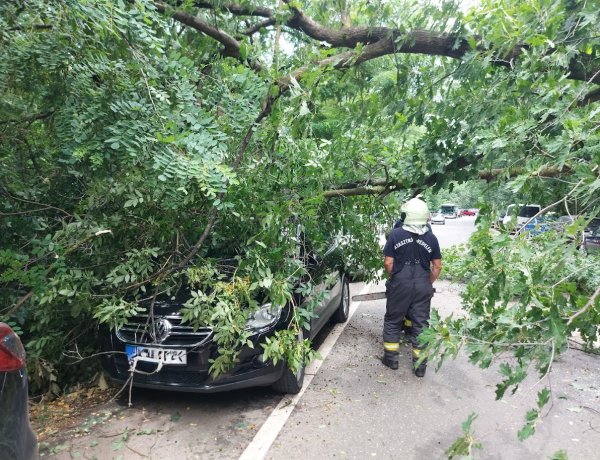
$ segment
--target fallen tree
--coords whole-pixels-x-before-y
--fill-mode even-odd
[[[299,218],[317,246],[336,233],[353,239],[347,250],[348,263],[376,278],[381,265],[376,229],[392,220],[400,200],[418,193],[431,194],[455,183],[481,179],[491,181],[481,204],[484,216],[467,265],[474,282],[466,298],[478,329],[468,330],[470,339],[498,333],[502,338],[474,354],[474,362],[489,363],[490,356],[527,341],[532,345],[519,350],[519,371],[507,370],[502,388],[517,385],[528,362],[535,362],[544,377],[572,331],[580,329],[591,347],[599,325],[597,285],[580,275],[585,264],[572,238],[598,211],[598,47],[597,12],[588,4],[510,3],[510,15],[492,4],[464,14],[452,4],[408,9],[401,2],[276,2],[232,4],[217,2],[45,2],[30,0],[0,6],[1,78],[0,137],[1,301],[0,319],[22,327],[29,352],[33,388],[57,391],[76,373],[67,371],[63,349],[93,352],[94,316],[117,322],[128,318],[137,302],[176,288],[216,253],[239,257],[247,280],[263,284],[267,266],[277,286],[290,288],[305,274],[287,271],[284,255],[292,249],[281,233]],[[558,203],[555,209],[583,217],[557,240],[542,239],[531,253],[529,241],[489,235],[496,189],[520,202]],[[464,346],[467,334],[444,335],[444,328],[457,332],[465,324],[437,322],[429,339],[441,355]],[[522,333],[518,341],[503,326],[501,315],[510,314]],[[516,296],[523,301],[519,309],[492,308],[498,302],[511,302]],[[282,360],[295,351],[282,347]]]

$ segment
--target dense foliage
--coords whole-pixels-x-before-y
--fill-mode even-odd
[[[58,390],[83,374],[68,371],[65,349],[88,355],[96,350],[93,338],[99,322],[118,326],[139,309],[138,300],[176,291],[182,284],[222,283],[215,258],[238,257],[239,266],[229,288],[219,284],[220,300],[190,302],[185,313],[190,321],[215,321],[222,332],[223,357],[215,367],[217,373],[235,361],[236,349],[247,340],[243,326],[258,295],[283,304],[312,289],[297,255],[293,233],[299,223],[315,251],[324,248],[332,235],[345,235],[348,267],[375,276],[381,265],[376,227],[394,219],[399,201],[423,191],[435,207],[457,185],[465,205],[482,207],[478,231],[471,240],[470,255],[457,268],[468,283],[465,295],[467,318],[436,319],[427,339],[442,358],[466,344],[473,362],[486,367],[498,351],[513,350],[517,364],[504,366],[498,397],[521,381],[531,360],[543,376],[576,328],[591,347],[600,323],[598,284],[580,275],[598,271],[598,261],[577,251],[579,232],[600,209],[599,144],[600,21],[595,3],[566,0],[489,1],[465,14],[452,3],[411,5],[401,1],[313,2],[196,2],[20,0],[0,5],[0,267],[0,319],[19,327],[27,346],[33,388]],[[499,206],[535,201],[555,211],[583,216],[566,230],[533,240],[490,230]],[[310,314],[296,308],[296,320],[266,348],[270,357],[299,365],[298,331]],[[529,419],[526,435],[535,427],[535,416]]]

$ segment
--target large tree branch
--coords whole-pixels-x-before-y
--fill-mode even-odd
[[[54,114],[54,111],[48,111],[46,112],[42,112],[31,115],[29,115],[19,119],[7,120],[0,120],[0,124],[17,123],[30,123],[34,121],[48,118]]]
[[[37,30],[49,30],[53,29],[53,25],[49,24],[31,24],[33,25],[25,26],[17,26],[10,28],[8,28],[8,31],[21,31],[30,29]]]
[[[225,11],[238,16],[254,16],[270,18],[270,17],[274,17],[275,13],[272,9],[265,7],[252,7],[244,5],[232,3],[227,3],[219,5],[216,5],[212,2],[195,2],[194,6],[204,9],[210,9],[218,11]]]
[[[269,18],[254,24],[246,28],[242,33],[244,35],[250,36],[264,28],[271,26],[276,24],[276,19],[274,18]]]
[[[168,265],[149,276],[148,278],[140,282],[127,286],[125,290],[130,290],[138,288],[161,277],[165,277],[179,270],[185,269],[204,244],[217,222],[219,212],[219,208],[213,205],[211,209],[207,222],[203,231],[199,238],[180,262],[172,265]],[[243,139],[239,146],[231,167],[233,173],[238,170],[258,124],[271,113],[273,104],[279,96],[276,95],[268,97],[254,121],[248,128]],[[224,190],[217,195],[217,201],[223,202],[228,192]]]
[[[511,178],[528,172],[523,168],[512,168],[508,170],[504,169],[494,169],[487,171],[482,171],[478,173],[478,178],[489,182],[501,176],[506,175]],[[556,177],[561,175],[571,173],[571,168],[567,165],[560,167],[544,167],[534,173],[530,173],[531,176],[544,177]]]
[[[18,311],[21,306],[33,297],[33,289],[26,294],[20,298],[13,304],[9,307],[7,311],[3,312],[4,313],[9,317],[13,315]]]
[[[18,197],[9,193],[7,189],[0,184],[0,195],[3,195],[13,200],[42,207],[44,209],[52,209],[60,212],[71,218],[74,216],[63,209],[47,204]],[[41,209],[36,209],[37,212]]]
[[[585,313],[591,308],[593,307],[596,300],[600,295],[600,286],[599,286],[592,295],[588,301],[585,306],[576,312],[570,317],[569,318],[567,322],[567,326],[571,324],[574,320]]]
[[[198,17],[178,10],[172,12],[172,18],[183,24],[196,30],[214,39],[223,45],[222,55],[232,57],[243,62],[245,61],[241,54],[240,49],[241,45],[235,38],[224,31],[210,24]],[[255,70],[262,71],[262,65],[256,59],[248,61],[248,65]],[[168,5],[162,2],[155,2],[154,4],[159,12],[164,13],[168,11]]]
[[[360,182],[354,182],[341,184],[323,192],[325,198],[341,196],[377,195],[384,194],[403,189],[413,188],[417,184],[400,181],[396,181],[382,178],[383,179],[373,179]],[[435,173],[419,182],[420,185],[416,191],[419,192],[440,182],[449,171],[453,171],[467,166],[471,163],[465,157],[460,157],[447,165],[444,173]],[[477,178],[483,180],[490,181],[504,175],[508,175],[508,177],[516,177],[526,172],[524,168],[511,168],[510,170],[500,169],[495,169],[488,171],[481,171],[477,173]],[[536,172],[530,174],[531,176],[542,177],[555,177],[572,172],[569,166],[563,166],[562,168],[554,167],[543,168]]]
[[[289,90],[294,80],[300,81],[307,69],[330,66],[340,70],[349,68],[371,59],[396,52],[432,54],[454,57],[461,57],[466,51],[466,41],[463,46],[454,47],[456,37],[436,34],[429,31],[420,30],[412,31],[401,41],[397,32],[386,28],[365,29],[361,28],[350,28],[339,31],[333,31],[324,28],[309,18],[296,8],[292,8],[295,15],[288,23],[315,39],[323,40],[341,47],[347,47],[360,43],[368,43],[359,50],[348,50],[313,63],[306,64],[276,82],[279,90],[276,96],[268,95],[263,104],[263,109],[255,121],[255,125],[270,114],[274,101]],[[386,194],[398,189],[415,187],[415,183],[409,184],[381,179],[363,183],[348,184],[323,192],[324,197]],[[420,182],[418,191],[444,180],[444,173],[436,173]],[[446,166],[445,171],[450,171],[469,166],[469,160],[461,156]],[[552,177],[567,172],[567,168],[547,168],[536,173],[540,177]],[[502,174],[506,174],[506,170],[492,170],[478,173],[479,178],[490,181]],[[228,4],[225,8],[232,12],[251,14],[249,10]],[[249,141],[249,130],[242,143],[241,152],[245,151]],[[510,178],[522,173],[522,169],[508,171]],[[235,162],[235,169],[239,166],[242,156],[238,155]],[[265,10],[260,14],[268,15]]]
[[[363,55],[361,62],[378,57],[395,53],[420,54],[460,59],[473,49],[467,40],[459,35],[441,33],[422,29],[415,29],[403,33],[397,29],[382,27],[369,28],[359,27],[352,27],[339,30],[328,28],[314,21],[303,13],[300,9],[293,7],[294,16],[285,24],[289,27],[301,31],[313,39],[326,42],[335,47],[342,47],[353,48],[360,44],[373,44],[372,53]],[[569,66],[569,79],[584,81],[600,84],[600,74],[596,74],[597,70],[593,66],[595,61],[585,56],[579,60],[572,60]],[[527,45],[516,45],[513,49],[501,55],[495,57],[492,62],[499,66],[511,67],[513,61],[519,57]],[[478,46],[477,51],[483,52],[488,51]]]
[[[396,53],[406,53],[448,57],[456,59],[461,59],[469,52],[474,50],[465,37],[459,35],[448,34],[427,30],[419,29],[403,32],[397,29],[386,27],[345,27],[341,29],[336,29],[323,26],[306,15],[301,9],[294,6],[287,6],[293,15],[284,23],[287,27],[300,31],[314,40],[325,42],[336,48],[354,48],[358,45],[378,44],[371,49],[372,53],[362,54],[362,59],[358,63],[381,56]],[[577,60],[573,59],[569,65],[568,78],[570,79],[600,84],[600,74],[596,74],[596,61],[586,56],[582,56]],[[224,10],[234,15],[247,16],[259,16],[271,19],[275,16],[274,11],[268,8],[257,7],[253,8],[232,3],[223,5],[219,7],[210,2],[196,2],[196,7],[218,10]],[[521,54],[526,45],[518,45],[511,50],[493,58],[493,62],[497,65],[511,67],[513,63]],[[478,47],[477,52],[493,51]]]
[[[585,105],[593,103],[599,100],[600,100],[600,88],[596,88],[588,93],[579,101],[577,105],[580,106],[585,106]]]

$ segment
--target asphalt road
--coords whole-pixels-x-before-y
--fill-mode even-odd
[[[133,407],[127,408],[127,399],[107,405],[90,416],[78,430],[66,434],[64,442],[54,447],[52,458],[155,459],[236,459],[266,431],[275,440],[265,455],[268,459],[391,458],[422,459],[445,458],[444,451],[460,433],[461,422],[473,411],[479,416],[474,425],[476,438],[483,443],[483,450],[474,453],[477,458],[502,459],[545,458],[560,449],[566,449],[571,459],[600,458],[597,449],[600,444],[600,411],[600,390],[600,364],[597,358],[577,352],[569,353],[556,364],[552,382],[553,406],[532,439],[522,444],[515,438],[527,409],[535,405],[535,394],[544,382],[535,386],[536,380],[529,381],[516,395],[501,402],[494,401],[494,388],[499,379],[495,369],[483,371],[470,365],[462,356],[445,364],[437,374],[430,368],[424,380],[412,376],[409,347],[403,347],[400,370],[394,371],[383,367],[378,358],[381,353],[381,329],[385,305],[383,301],[361,303],[298,401],[263,388],[213,395],[200,395],[150,391],[133,391]],[[443,248],[466,241],[474,228],[474,217],[464,217],[433,228]],[[444,315],[460,311],[459,287],[441,281],[432,305]],[[364,290],[362,282],[351,285],[352,296]],[[277,425],[282,410],[290,416]],[[371,286],[370,291],[382,290],[384,286]],[[327,342],[327,330],[318,340]],[[247,458],[260,458],[251,453]]]
[[[442,248],[448,248],[453,245],[466,243],[475,229],[475,223],[476,217],[468,216],[455,219],[446,219],[446,223],[442,225],[437,224],[432,226],[432,231],[437,237]]]
[[[340,339],[276,439],[267,456],[271,460],[306,459],[442,459],[447,458],[444,453],[461,434],[461,425],[472,412],[478,415],[473,425],[475,441],[482,443],[483,449],[474,449],[473,458],[506,460],[523,459],[548,459],[559,450],[566,450],[570,459],[600,459],[600,361],[597,357],[574,351],[568,352],[556,362],[549,378],[539,383],[535,372],[513,396],[507,395],[503,401],[495,401],[495,386],[500,380],[496,367],[485,370],[472,366],[461,353],[456,360],[448,360],[438,372],[430,366],[425,377],[419,380],[412,374],[410,346],[402,345],[400,367],[396,372],[384,367],[379,360],[382,350],[381,335],[384,301],[361,303]],[[526,411],[536,406],[536,393],[550,382],[552,391],[552,402],[534,436],[524,442],[517,441],[517,432],[523,425]],[[460,311],[460,298],[455,288],[447,282],[440,282],[432,305],[444,315]]]

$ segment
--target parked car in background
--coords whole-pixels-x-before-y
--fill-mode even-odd
[[[26,358],[24,348],[19,338],[8,324],[0,322],[0,459],[25,460],[38,458],[38,450],[36,437],[30,425],[28,406],[28,383],[26,369]]]
[[[570,225],[571,225],[577,221],[578,216],[568,215],[564,215],[559,217],[556,219],[556,225],[557,229],[562,231],[563,230]]]
[[[582,246],[585,237],[583,232],[579,230],[575,232],[573,231],[571,226],[581,221],[582,217],[577,215],[565,215],[558,217],[554,223],[554,227],[558,235],[564,236],[569,244],[574,243],[578,249]]]
[[[460,215],[463,216],[475,216],[476,214],[476,212],[472,210],[468,209],[463,209],[460,211]]]
[[[521,233],[526,233],[530,236],[536,236],[551,230],[556,229],[556,218],[551,217],[547,216],[539,216],[528,220],[527,224],[520,228]]]
[[[438,213],[432,213],[431,216],[430,221],[432,225],[434,224],[438,224],[445,225],[446,218],[445,217],[441,212],[436,212]]]
[[[537,215],[541,210],[541,206],[538,204],[525,204],[527,205],[519,204],[512,204],[507,207],[507,211],[503,217],[502,223],[506,225],[511,222],[512,218],[516,218],[516,227],[517,229],[521,227],[533,217]]]
[[[586,227],[583,233],[584,237],[591,236],[597,228],[600,228],[600,218],[595,218],[590,221],[590,222]]]
[[[245,329],[252,333],[249,344],[242,348],[236,365],[226,373],[214,378],[209,375],[210,364],[218,355],[218,347],[214,339],[215,332],[210,325],[196,330],[182,320],[181,308],[191,296],[191,290],[182,289],[175,297],[159,298],[150,305],[144,305],[146,312],[131,318],[127,324],[111,332],[105,331],[102,340],[102,350],[116,352],[103,357],[103,367],[112,380],[121,383],[127,381],[130,375],[130,367],[135,361],[136,371],[133,375],[133,385],[139,387],[205,393],[211,393],[257,386],[270,386],[283,393],[299,393],[304,379],[304,366],[294,373],[282,360],[276,363],[264,359],[260,343],[277,332],[288,327],[292,319],[293,313],[291,304],[278,306],[266,302],[250,316]],[[310,329],[304,331],[297,340],[313,339],[330,320],[341,323],[348,319],[350,302],[349,279],[344,267],[340,241],[336,240],[323,254],[309,253],[304,262],[310,277],[317,286],[316,292],[325,293],[313,310],[314,317],[310,319]],[[298,302],[309,303],[311,297],[294,299]]]
[[[527,205],[519,204],[509,204],[507,207],[505,212],[501,212],[493,224],[495,228],[506,227],[513,221],[515,227],[511,227],[511,233],[515,233],[531,218],[541,211],[541,206],[536,204]]]
[[[458,205],[450,203],[445,203],[447,204],[443,204],[440,206],[440,210],[439,212],[444,215],[444,217],[448,218],[453,219],[460,217]]]
[[[600,253],[600,226],[595,228],[591,235],[586,235],[583,242],[584,250],[588,253]]]

